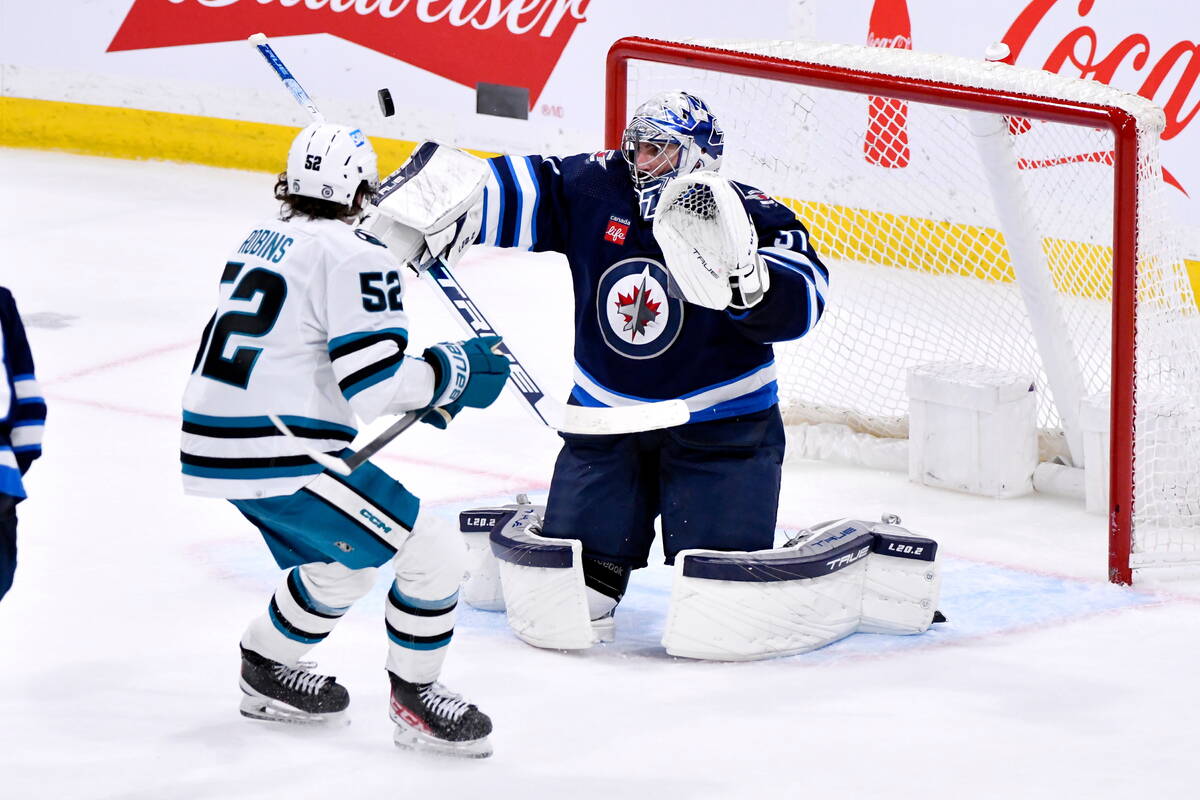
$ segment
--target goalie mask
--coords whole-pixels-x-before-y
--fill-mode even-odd
[[[621,152],[629,166],[634,185],[640,191],[654,185],[660,186],[671,178],[686,175],[697,170],[718,170],[723,150],[723,132],[715,117],[703,100],[682,91],[672,91],[658,94],[641,104],[636,110],[622,137]]]
[[[289,194],[317,198],[350,207],[361,184],[365,181],[372,192],[378,188],[377,157],[370,142],[359,129],[330,123],[312,123],[303,129],[294,140],[289,151],[286,174]]]

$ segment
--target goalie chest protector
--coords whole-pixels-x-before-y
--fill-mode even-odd
[[[576,382],[572,401],[585,405],[621,405],[632,399],[657,400],[688,397],[694,423],[767,409],[778,401],[770,342],[796,338],[809,328],[808,315],[796,312],[809,304],[809,280],[799,271],[772,278],[772,290],[757,307],[737,314],[687,304],[669,294],[670,279],[649,222],[640,213],[639,198],[621,154],[612,151],[564,158],[500,157],[488,160],[493,173],[487,185],[481,243],[564,253],[571,267],[574,296]],[[807,233],[791,211],[753,187],[734,184],[759,234],[760,244],[784,255],[791,253],[804,270],[823,269],[809,243]]]

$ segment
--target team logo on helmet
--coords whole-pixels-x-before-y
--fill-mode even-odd
[[[597,305],[598,325],[607,345],[622,356],[633,359],[646,359],[656,357],[668,349],[678,337],[684,317],[683,302],[666,294],[670,276],[663,266],[655,261],[643,258],[633,258],[616,263],[602,275],[597,285]]]

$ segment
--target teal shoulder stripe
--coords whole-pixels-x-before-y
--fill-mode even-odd
[[[407,341],[408,337],[408,331],[404,328],[388,328],[374,331],[357,332],[344,335],[335,338],[329,341],[328,348],[331,351],[350,343],[369,337],[377,336],[381,334],[389,334],[403,338]]]

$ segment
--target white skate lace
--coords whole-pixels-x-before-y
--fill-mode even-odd
[[[275,677],[284,686],[299,691],[315,695],[331,680],[330,676],[316,674],[309,671],[316,665],[308,662],[302,662],[294,668],[281,664],[277,664],[272,667]]]
[[[460,695],[448,691],[440,684],[434,683],[420,690],[420,697],[431,713],[456,721],[466,712],[470,705]]]

